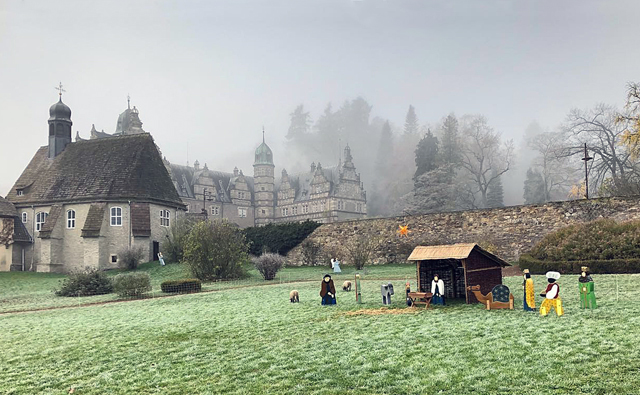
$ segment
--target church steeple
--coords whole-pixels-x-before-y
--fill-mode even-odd
[[[71,109],[63,103],[61,98],[64,91],[61,84],[56,88],[59,92],[59,101],[51,106],[49,110],[50,116],[48,121],[49,127],[49,158],[53,158],[60,154],[68,144],[72,142],[71,133],[71,128],[72,124],[71,117]]]

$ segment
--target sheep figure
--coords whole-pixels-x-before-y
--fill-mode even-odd
[[[349,281],[344,281],[342,288],[344,292],[345,291],[349,292],[351,291],[352,283]]]
[[[292,290],[290,293],[290,302],[293,303],[299,302],[299,292],[296,290]]]

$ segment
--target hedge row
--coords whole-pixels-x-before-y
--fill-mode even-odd
[[[284,255],[299,244],[321,224],[310,220],[302,222],[295,222],[279,224],[268,224],[264,226],[247,228],[243,230],[247,241],[250,245],[249,252],[253,255],[259,256],[264,252],[269,252]]]
[[[589,267],[591,273],[598,274],[607,274],[640,273],[640,259],[636,258],[630,259],[591,260],[573,261],[555,261],[539,260],[529,255],[521,255],[518,263],[519,269],[529,269],[532,274],[544,274],[548,271],[557,271],[563,274],[580,274],[582,265]]]
[[[196,279],[183,279],[181,280],[169,280],[161,283],[161,288],[162,292],[167,293],[189,293],[200,292],[202,287],[200,280]]]

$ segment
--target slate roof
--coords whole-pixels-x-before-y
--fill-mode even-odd
[[[0,217],[17,217],[18,213],[13,204],[8,201],[2,197],[0,195]]]
[[[81,237],[99,237],[103,221],[106,204],[102,203],[95,203],[91,204],[83,227],[81,231]]]
[[[48,159],[48,146],[40,147],[6,198],[16,205],[35,204],[49,204],[57,202],[72,202],[125,200],[154,202],[184,207],[151,136],[145,132],[144,134],[128,135],[70,143],[56,158]],[[23,189],[23,196],[17,196],[17,189]]]
[[[19,218],[15,218],[14,221],[14,231],[13,240],[16,242],[32,242],[32,239],[30,235],[25,226]]]
[[[315,172],[308,172],[299,174],[289,175],[290,183],[292,187],[296,190],[294,201],[295,202],[310,200],[311,190],[311,183],[313,180]],[[335,187],[339,183],[340,177],[339,168],[336,166],[321,169],[325,177],[330,183],[331,187],[330,186],[329,196],[333,195]],[[280,190],[282,182],[282,177],[276,181],[276,192]]]
[[[149,237],[151,234],[150,207],[148,203],[132,203],[131,208],[132,234],[136,237],[144,236],[145,237]]]
[[[50,238],[52,232],[59,218],[62,211],[62,206],[58,204],[52,206],[49,212],[45,222],[42,226],[38,237],[45,239],[46,238]]]
[[[202,169],[196,170],[191,167],[174,164],[170,164],[172,179],[178,192],[181,197],[192,198],[196,198],[193,189],[195,183],[199,176],[210,178],[213,182],[216,188],[216,193],[218,200],[227,203],[232,203],[230,196],[229,191],[234,188],[238,177],[231,173],[229,173],[207,169]],[[254,179],[250,176],[244,175],[249,191],[254,193]]]

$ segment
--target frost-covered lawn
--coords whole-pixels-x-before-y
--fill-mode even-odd
[[[536,394],[555,393],[637,393],[640,386],[640,275],[595,275],[599,310],[585,311],[578,309],[577,276],[564,276],[559,280],[566,313],[562,318],[522,312],[520,277],[504,279],[516,295],[516,311],[483,311],[482,306],[457,303],[411,314],[349,315],[355,310],[380,308],[380,279],[365,281],[365,305],[356,305],[354,293],[338,292],[338,306],[320,306],[318,269],[289,269],[291,277],[316,275],[317,281],[222,290],[215,292],[83,307],[0,315],[0,394],[67,394],[72,387],[75,394],[188,394],[233,393],[365,394],[498,393]],[[393,309],[403,309],[402,281],[396,279]],[[385,268],[388,278],[404,278],[412,267]],[[300,289],[301,304],[289,304],[287,295],[292,288]],[[534,276],[537,292],[546,284],[542,277]]]
[[[53,292],[65,276],[58,274],[23,272],[0,272],[0,313],[5,312],[23,311],[59,307],[72,306],[118,300],[118,296],[114,294],[78,298],[58,297],[54,296]],[[297,281],[313,280],[321,277],[329,269],[325,267],[295,267],[282,269],[273,281],[265,282],[255,269],[249,270],[249,277],[241,280],[215,282],[203,284],[203,290],[207,291],[241,287]],[[153,291],[148,295],[152,297],[165,296],[160,289],[160,284],[164,281],[191,277],[185,265],[175,264],[161,266],[156,262],[149,262],[140,266],[139,270],[148,272],[151,276]],[[415,279],[415,265],[386,265],[366,267],[362,274],[363,278],[372,279]],[[345,267],[340,275],[335,276],[336,284],[347,279],[353,279],[355,271],[352,267]],[[108,271],[109,276],[119,274],[119,270]]]

